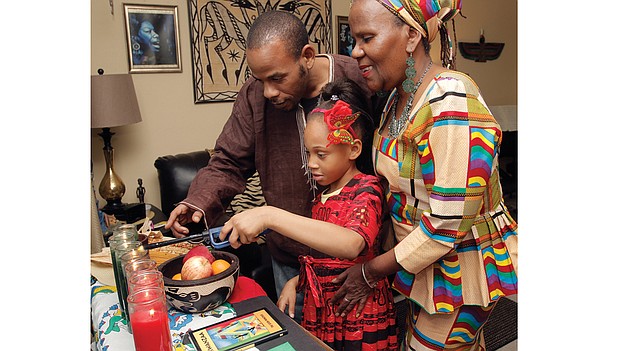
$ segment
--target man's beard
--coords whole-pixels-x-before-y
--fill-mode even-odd
[[[292,96],[292,95],[284,100],[284,103],[288,102],[292,103],[290,107],[282,108],[281,109],[286,111],[290,111],[296,109],[299,103],[303,97],[303,94],[305,94],[305,87],[307,86],[306,77],[308,75],[308,71],[304,69],[303,65],[299,63],[298,70],[298,75],[299,73],[298,79],[299,83],[304,82],[303,86],[303,90],[300,96]],[[279,101],[274,101],[270,101],[278,108],[280,108],[275,104]]]

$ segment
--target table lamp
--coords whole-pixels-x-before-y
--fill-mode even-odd
[[[114,133],[110,132],[110,128],[141,122],[141,116],[131,74],[115,74],[103,75],[103,69],[98,69],[99,75],[91,76],[91,128],[102,128],[102,132],[97,134],[105,141],[103,150],[106,164],[106,172],[99,186],[99,193],[107,202],[102,211],[109,214],[114,214],[124,211],[124,206],[121,200],[125,192],[125,186],[121,179],[114,170],[113,159],[114,153],[111,144],[111,138]]]

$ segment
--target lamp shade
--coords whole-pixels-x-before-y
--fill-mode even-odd
[[[136,123],[142,121],[132,78],[130,74],[110,74],[108,75],[97,75],[91,76],[91,128],[108,128],[126,125]]]

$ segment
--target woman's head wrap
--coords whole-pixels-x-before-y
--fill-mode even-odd
[[[443,29],[446,37],[448,32],[445,28],[444,23],[454,18],[459,12],[461,8],[461,0],[376,0],[379,2],[408,25],[414,28],[420,32],[422,36],[427,38],[429,43],[434,40],[438,32]],[[452,44],[448,37],[442,39],[442,53],[447,49],[452,51]],[[443,48],[447,45],[450,47]]]

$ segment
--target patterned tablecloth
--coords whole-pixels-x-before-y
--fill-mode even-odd
[[[115,286],[104,285],[91,275],[91,317],[93,340],[91,347],[91,351],[135,351],[132,334],[128,331],[125,319],[121,318],[118,298]],[[169,312],[169,321],[174,351],[196,351],[185,334],[190,330],[194,330],[237,316],[230,303],[227,302],[220,306],[204,313],[188,314],[180,312],[170,307]]]

